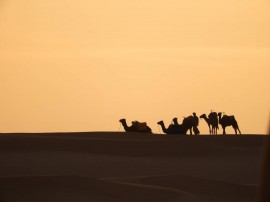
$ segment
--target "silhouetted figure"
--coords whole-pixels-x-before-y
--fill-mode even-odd
[[[184,119],[182,124],[184,128],[188,131],[188,130],[190,131],[190,135],[192,135],[192,130],[194,127],[196,122],[195,121],[193,116],[189,116],[185,118]]]
[[[193,130],[193,131],[195,135],[199,135],[200,133],[199,128],[198,130],[199,122],[199,118],[197,117],[195,112],[193,112],[194,121]]]
[[[183,135],[187,134],[187,131],[190,130],[190,135],[192,135],[192,130],[194,123],[194,117],[192,116],[190,116],[185,118],[184,119],[182,123],[183,124],[179,124],[176,117],[173,120],[174,124],[170,124],[168,128],[166,128],[164,122],[162,121],[160,121],[156,124],[161,125],[162,129],[162,131],[166,134],[176,134]]]
[[[206,121],[206,122],[209,128],[209,132],[211,136],[212,133],[212,129],[208,118],[206,115],[206,114],[203,114],[199,117],[202,118]]]
[[[126,119],[120,119],[119,122],[122,123],[123,126],[126,132],[137,132],[152,133],[151,127],[147,126],[146,122],[140,123],[142,122],[134,121],[133,121],[131,126],[128,126],[126,122]]]
[[[162,130],[165,134],[179,134],[179,132],[175,126],[173,125],[175,124],[171,124],[167,127],[169,128],[166,128],[164,122],[163,121],[159,121],[157,124],[161,126]]]
[[[222,127],[223,129],[223,133],[225,136],[226,132],[225,130],[227,126],[232,126],[234,128],[235,132],[236,136],[238,131],[239,131],[240,136],[241,134],[241,132],[238,126],[238,124],[234,116],[230,116],[224,115],[222,117],[222,113],[220,111],[218,114],[219,122],[219,123]]]
[[[217,135],[217,130],[219,129],[218,124],[218,116],[216,112],[211,112],[208,116],[207,118],[206,114],[203,114],[199,117],[202,118],[206,121],[207,125],[208,123],[209,131],[210,135]]]
[[[209,121],[211,126],[212,126],[212,134],[213,134],[217,135],[217,131],[219,128],[218,124],[219,124],[218,118],[218,114],[215,112],[211,111],[211,112],[208,116]]]

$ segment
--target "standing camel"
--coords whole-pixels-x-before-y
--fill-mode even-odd
[[[225,130],[227,126],[232,126],[234,128],[235,132],[236,136],[238,131],[241,136],[241,132],[238,126],[238,124],[234,116],[230,116],[224,115],[222,117],[222,113],[220,111],[218,114],[219,122],[219,123],[222,127],[223,129],[223,133],[225,136],[226,132]]]
[[[208,124],[210,135],[217,135],[217,130],[219,129],[218,124],[218,116],[216,112],[211,112],[208,116],[207,118],[206,114],[203,114],[199,117],[202,118],[206,121],[207,125]]]
[[[212,134],[212,130],[208,117],[207,118],[206,114],[203,114],[199,117],[202,118],[206,121],[206,122],[209,128],[209,132],[211,136]]]

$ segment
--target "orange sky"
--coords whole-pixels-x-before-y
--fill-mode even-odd
[[[164,120],[167,125],[173,117],[178,117],[180,121],[194,111],[198,114],[207,113],[213,110],[234,114],[243,133],[266,133],[269,118],[270,88],[270,81],[266,76],[270,75],[270,2],[266,0],[202,0],[189,1],[185,0],[151,0],[137,1],[115,0],[86,1],[56,0],[0,0],[0,90],[1,94],[0,105],[0,132],[82,131],[116,131],[119,127],[118,119],[126,118],[128,122],[134,120],[147,121],[154,132],[159,132],[157,121]],[[206,125],[202,120],[199,127],[202,133],[208,133]]]

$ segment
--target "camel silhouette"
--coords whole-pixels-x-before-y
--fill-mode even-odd
[[[165,126],[164,121],[160,121],[156,123],[161,126],[163,133],[170,135],[177,135],[184,134],[186,133],[181,133],[179,129],[180,127],[173,125],[175,124],[170,124],[167,129]]]
[[[241,132],[238,126],[238,124],[234,116],[233,115],[231,116],[223,115],[223,117],[221,112],[218,113],[219,124],[222,126],[223,130],[223,133],[225,136],[226,132],[225,130],[227,126],[232,126],[234,128],[235,132],[236,136],[238,131],[241,136]]]
[[[172,121],[173,121],[173,124],[172,124],[174,127],[177,133],[182,134],[186,134],[187,132],[186,128],[182,125],[184,124],[180,124],[179,125],[178,120],[175,116]]]
[[[181,130],[181,132],[183,131],[185,135],[189,129],[190,133],[191,136],[192,134],[192,128],[194,132],[195,122],[194,118],[193,116],[189,116],[185,118],[184,117],[182,124],[180,125],[179,126],[177,118],[174,118],[173,121],[174,125],[180,129],[177,130]],[[195,135],[198,135],[198,133],[196,130]]]
[[[206,114],[203,114],[199,117],[202,118],[206,121],[207,125],[208,124],[210,135],[217,135],[217,130],[219,129],[218,124],[218,116],[216,112],[211,112],[208,116],[207,118]]]
[[[137,132],[148,133],[152,133],[152,129],[148,126],[147,125],[144,121],[144,123],[141,123],[137,121],[133,121],[131,126],[128,126],[126,120],[127,119],[120,119],[119,121],[123,126],[126,132]]]
[[[171,134],[186,135],[188,130],[190,130],[190,135],[192,135],[192,128],[194,124],[193,116],[188,116],[190,117],[184,118],[184,119],[182,123],[183,124],[179,124],[177,118],[174,118],[173,121],[174,124],[170,124],[167,129],[163,121],[158,121],[160,122],[156,123],[162,127],[162,131],[166,134]]]

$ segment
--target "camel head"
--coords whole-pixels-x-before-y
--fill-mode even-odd
[[[222,116],[222,112],[219,112],[218,115],[220,118]]]
[[[165,123],[162,121],[157,122],[158,125],[161,125]]]
[[[119,122],[122,123],[126,122],[126,119],[120,119]]]
[[[203,114],[199,117],[202,118],[207,118],[206,114]]]

